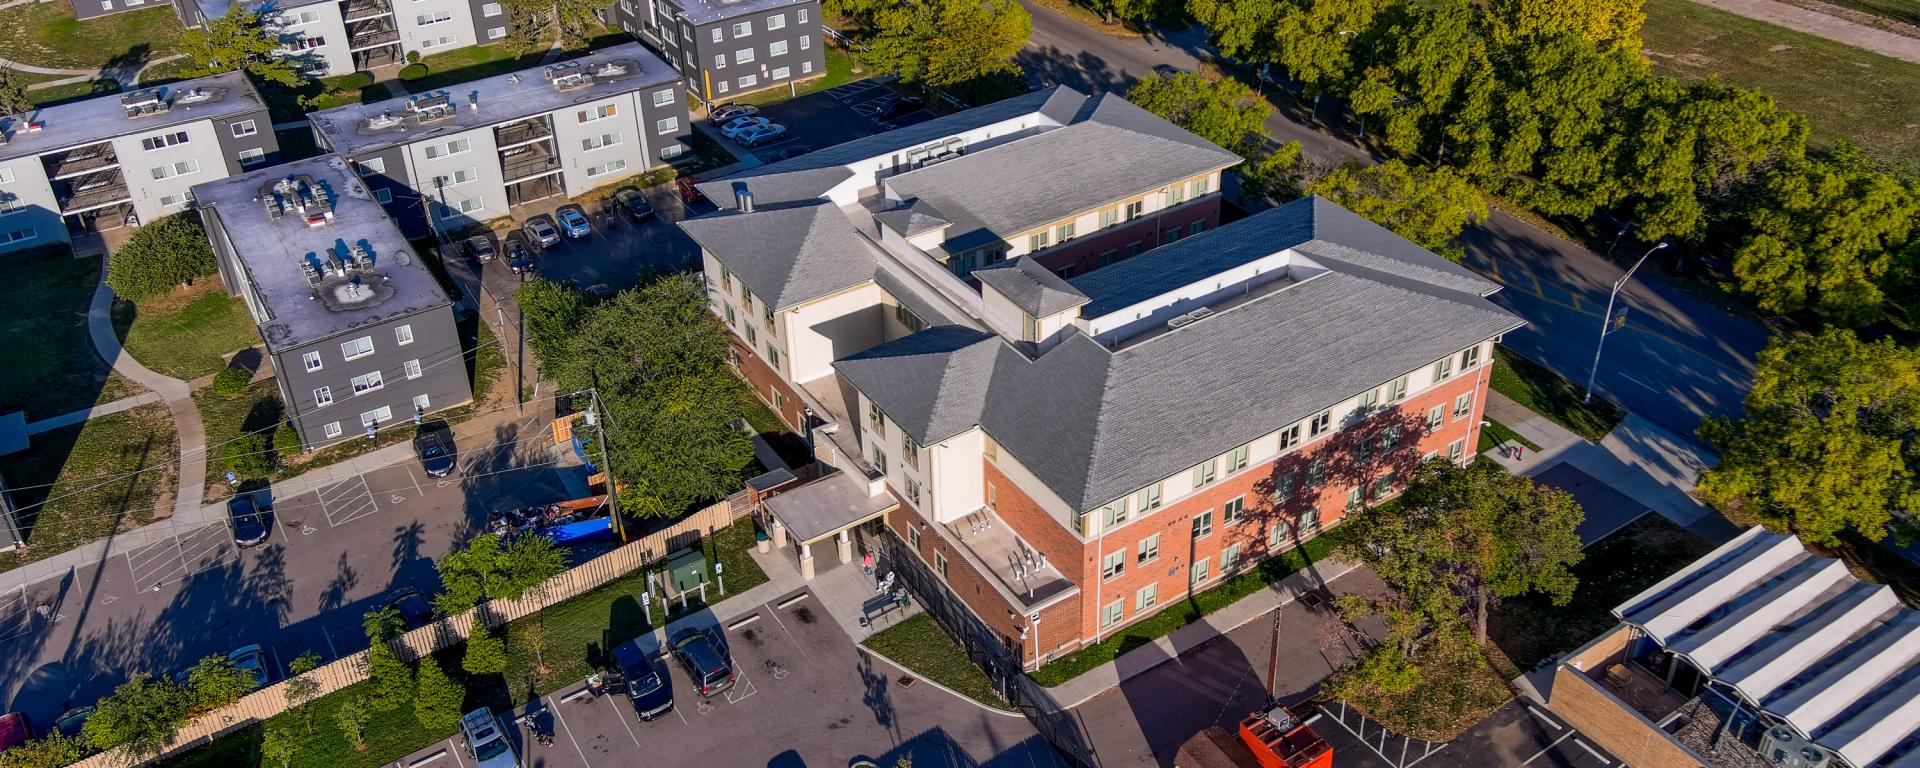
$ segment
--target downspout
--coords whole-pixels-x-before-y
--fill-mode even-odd
[[[1096,537],[1096,567],[1102,569],[1095,578],[1095,595],[1096,625],[1094,643],[1098,644],[1102,639],[1102,629],[1099,612],[1103,610],[1102,597],[1102,591],[1104,580],[1104,541],[1106,530],[1103,523],[1102,530]]]

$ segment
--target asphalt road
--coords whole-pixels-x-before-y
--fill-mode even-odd
[[[1652,421],[1690,439],[1706,415],[1737,415],[1753,374],[1753,359],[1769,337],[1764,329],[1638,274],[1622,296],[1630,312],[1626,327],[1608,339],[1596,390]],[[1625,267],[1498,211],[1487,221],[1463,234],[1467,265],[1507,286],[1492,299],[1530,323],[1503,339],[1509,347],[1578,383],[1586,382],[1609,289]],[[1197,28],[1141,39],[1111,38],[1036,4],[1024,3],[1033,16],[1033,32],[1018,59],[1027,70],[1051,82],[1083,89],[1122,91],[1161,64],[1191,70],[1199,66],[1195,54],[1208,51],[1204,30]],[[1306,124],[1276,110],[1264,127],[1276,142],[1299,141],[1311,161],[1324,167],[1351,160],[1372,162],[1369,152],[1320,126]],[[1632,244],[1624,242],[1617,257],[1628,259]],[[1336,107],[1329,103],[1321,112],[1330,116]]]
[[[137,670],[169,675],[202,657],[255,643],[266,646],[277,675],[301,652],[312,650],[329,660],[365,647],[361,614],[381,605],[393,588],[412,587],[430,595],[439,585],[432,560],[483,526],[489,510],[568,497],[561,471],[581,472],[570,460],[559,463],[538,419],[501,426],[488,446],[464,445],[456,478],[426,479],[415,460],[402,462],[273,499],[274,526],[265,545],[236,549],[224,522],[180,531],[175,540],[116,555],[65,578],[36,584],[27,602],[52,604],[55,621],[31,621],[28,631],[0,641],[0,711],[22,711],[42,729],[66,708],[92,703]]]

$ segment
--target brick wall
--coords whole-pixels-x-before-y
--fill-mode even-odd
[[[1205,229],[1210,230],[1218,226],[1220,218],[1221,198],[1217,193],[1167,211],[1163,214],[1148,214],[1132,222],[1071,240],[1066,244],[1042,253],[1036,260],[1056,273],[1063,267],[1072,266],[1072,276],[1087,274],[1101,266],[1099,255],[1106,250],[1119,251],[1118,258],[1125,258],[1126,245],[1140,240],[1142,252],[1162,244],[1158,232],[1180,228],[1183,238],[1192,221],[1206,220]]]
[[[1562,665],[1556,671],[1548,708],[1627,764],[1639,768],[1702,768],[1705,764],[1637,711],[1616,699],[1592,679],[1572,668]]]
[[[729,340],[739,360],[736,369],[755,391],[756,395],[792,429],[803,431],[802,423],[805,404],[797,392],[768,366],[765,361],[739,339],[729,334]],[[775,395],[776,391],[779,395],[777,405]]]
[[[983,457],[983,498],[993,499],[996,513],[1008,525],[1017,531],[1071,582],[1082,583],[1081,574],[1085,573],[1081,561],[1084,544],[1079,537],[1059,523],[992,462]]]

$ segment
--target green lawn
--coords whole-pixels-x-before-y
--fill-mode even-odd
[[[68,84],[28,91],[28,98],[38,107],[44,107],[119,93],[120,88],[117,82],[105,80],[94,80]]]
[[[1482,453],[1491,450],[1508,441],[1517,441],[1527,449],[1535,451],[1541,450],[1539,446],[1500,422],[1490,419],[1486,419],[1486,425],[1481,429],[1475,453]]]
[[[85,317],[98,280],[100,265],[98,258],[74,259],[66,245],[35,248],[8,255],[9,274],[17,287],[0,319],[0,349],[4,349],[8,375],[0,378],[0,413],[24,410],[29,421],[38,420],[130,395],[130,384],[109,374],[109,369],[93,350]],[[22,482],[8,477],[13,486]]]
[[[242,301],[227,295],[218,278],[208,278],[191,287],[176,290],[173,294],[137,304],[122,301],[114,310],[116,330],[129,353],[144,365],[164,375],[188,380],[216,373],[227,364],[224,356],[261,343],[256,328]]]
[[[391,93],[378,83],[362,87],[358,83],[366,81],[361,72],[327,78],[311,79],[298,88],[289,88],[279,85],[256,82],[269,109],[271,117],[276,123],[306,120],[307,113],[355,103],[371,103],[391,98]]]
[[[401,85],[412,93],[453,86],[476,79],[498,75],[535,66],[545,53],[544,48],[524,56],[517,56],[511,45],[497,44],[465,47],[444,53],[425,56],[418,62],[428,67],[428,73],[425,77],[411,81],[401,81]]]
[[[185,78],[185,73],[195,65],[187,57],[153,65],[143,70],[140,74],[140,84],[144,86],[164,83]]]
[[[1605,398],[1595,398],[1592,403],[1582,403],[1584,394],[1580,388],[1566,379],[1500,346],[1496,348],[1496,362],[1490,378],[1490,387],[1520,405],[1529,409],[1570,430],[1591,442],[1598,443],[1625,417],[1624,411]]]
[[[63,0],[58,2],[31,2],[8,8],[4,13],[5,23],[0,25],[0,58],[54,68],[88,69],[134,61],[146,61],[171,52],[183,29],[171,8],[164,4],[137,11],[114,14],[81,22],[74,17],[71,4]]]
[[[1328,557],[1330,548],[1322,539],[1316,538],[1274,557],[1176,605],[1169,605],[1159,613],[1143,621],[1126,627],[1099,643],[1048,663],[1032,674],[1032,678],[1044,686],[1054,687],[1113,660],[1125,652],[1157,639],[1265,588],[1285,577]]]
[[[856,72],[859,63],[850,54],[834,44],[824,45],[823,53],[826,75],[795,84],[794,88],[774,88],[730,100],[739,103],[763,106],[787,100],[796,96],[823,90],[866,77],[873,76],[871,72],[864,71]],[[729,101],[725,96],[719,96],[719,101]]]
[[[967,658],[964,651],[939,627],[929,614],[919,613],[898,624],[868,637],[862,644],[920,676],[933,681],[988,706],[1009,711],[1014,709],[996,693],[989,678]]]
[[[32,449],[0,458],[0,474],[13,489],[13,501],[21,511],[28,547],[0,557],[0,571],[41,559],[118,531],[130,529],[153,521],[155,503],[164,496],[171,498],[174,470],[167,465],[177,459],[177,445],[166,405],[154,403],[34,436]]]
[[[1920,152],[1920,66],[1700,5],[1692,0],[1648,0],[1645,5],[1647,20],[1641,31],[1646,53],[1659,73],[1698,79],[1716,75],[1724,82],[1771,94],[1781,106],[1805,116],[1813,128],[1816,142],[1846,137],[1862,145],[1878,158],[1912,163]],[[1909,0],[1857,0],[1909,10],[1920,8]]]
[[[811,462],[805,439],[790,428],[763,403],[750,392],[746,396],[746,418],[752,428],[792,467],[799,467]]]
[[[265,379],[248,385],[238,396],[230,398],[213,395],[207,387],[197,390],[193,396],[202,420],[208,446],[219,446],[248,432],[259,432],[271,439],[274,428],[284,420],[284,409],[278,395],[276,380]],[[210,448],[207,457],[205,479],[208,499],[213,500],[227,495],[227,486],[224,480],[225,466],[218,448]],[[278,457],[284,462],[288,457]]]

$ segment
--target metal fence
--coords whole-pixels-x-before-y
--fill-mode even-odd
[[[699,511],[673,525],[630,542],[610,552],[553,577],[520,599],[493,601],[483,606],[486,623],[495,627],[584,594],[662,559],[666,554],[691,545],[744,517],[753,507],[750,495],[743,492]],[[175,754],[206,743],[240,727],[272,717],[290,709],[285,680],[246,695],[233,704],[208,713],[183,726],[160,756]],[[481,607],[416,628],[388,642],[391,649],[401,659],[411,661],[465,642]],[[314,682],[319,697],[367,680],[367,651],[360,651],[325,664],[298,677]],[[129,759],[121,749],[98,754],[74,764],[75,768],[122,768],[147,762]]]

